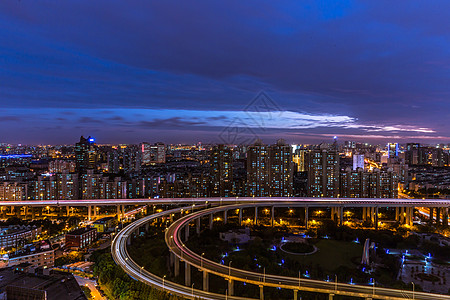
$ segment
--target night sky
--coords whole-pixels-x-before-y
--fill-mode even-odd
[[[260,137],[268,143],[282,137],[291,143],[309,143],[330,142],[336,134],[340,141],[352,140],[376,143],[417,141],[425,143],[450,142],[450,32],[450,1],[232,1],[183,1],[85,0],[62,1],[2,0],[0,4],[0,142],[29,144],[33,143],[72,144],[82,135],[94,135],[99,143],[137,143],[142,141],[174,143],[213,142],[240,143]]]

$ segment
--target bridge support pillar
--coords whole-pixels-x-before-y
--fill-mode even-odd
[[[196,220],[196,234],[199,235],[200,235],[201,227],[201,219],[199,216]]]
[[[309,219],[308,221],[309,212],[309,208],[307,205],[305,208],[305,229],[308,229],[308,225]]]
[[[174,276],[177,277],[180,275],[180,259],[174,254],[173,253],[174,259]]]
[[[339,223],[341,227],[343,224],[343,215],[344,207],[339,207]]]
[[[97,206],[92,207],[94,208],[94,212],[93,213],[95,219],[97,216],[97,209],[98,211]]]
[[[116,205],[116,210],[117,220],[120,221],[121,219],[121,214],[120,205]]]
[[[90,222],[91,219],[92,211],[92,207],[90,204],[88,207],[88,219]]]
[[[433,217],[434,209],[435,208],[430,207],[429,210],[429,223],[431,224],[433,223],[434,215]]]
[[[211,213],[209,216],[209,229],[211,230],[213,229],[213,225],[214,215]]]
[[[374,221],[375,229],[378,230],[378,207],[375,207],[374,210]]]
[[[227,211],[225,208],[224,213],[224,224],[227,224]]]
[[[169,257],[169,266],[172,267],[174,266],[174,260],[175,260],[173,252],[170,252]]]
[[[204,291],[208,291],[209,289],[209,273],[207,271],[203,271],[203,289]]]
[[[334,294],[329,294],[329,295],[328,299],[331,300],[333,300],[334,296]]]
[[[189,229],[189,224],[186,224],[185,229],[185,240],[186,242],[189,238],[189,233],[190,227]]]
[[[228,295],[231,296],[234,294],[234,281],[232,279],[228,279]]]
[[[70,207],[68,206],[66,206],[66,215],[67,217],[70,216]]]
[[[32,220],[34,220],[36,216],[36,211],[35,207],[30,207],[31,209],[31,216]],[[2,209],[2,214],[3,212],[3,207]]]
[[[258,224],[258,208],[259,207],[255,206],[255,214],[254,225],[257,226]]]
[[[406,224],[406,208],[404,207],[400,207],[400,223],[405,224]]]
[[[275,208],[273,205],[271,208],[271,225],[273,228],[274,224],[275,212]]]
[[[124,219],[125,217],[125,205],[122,205],[121,208],[121,219]]]
[[[440,224],[441,216],[441,211],[440,207],[437,207],[436,210],[436,224],[438,225]]]
[[[187,286],[191,286],[191,265],[186,262],[185,263],[185,285]]]
[[[395,209],[395,221],[399,221],[399,209],[397,206]]]
[[[146,223],[145,226],[145,231],[148,232],[149,228],[149,223]]]
[[[443,226],[447,227],[448,225],[448,208],[442,208],[443,212],[443,218],[442,222]]]
[[[264,300],[264,286],[262,285],[259,286],[260,292],[260,300]]]
[[[294,300],[297,300],[298,296],[298,290],[294,290]]]
[[[242,224],[242,208],[239,208],[239,226],[243,225]]]

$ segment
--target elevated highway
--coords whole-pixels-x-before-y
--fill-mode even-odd
[[[257,209],[261,207],[278,207],[304,207],[307,211],[307,207],[329,207],[337,209],[341,214],[344,207],[361,207],[365,208],[384,207],[412,208],[417,207],[440,207],[447,210],[450,205],[450,200],[420,199],[365,199],[285,198],[188,198],[178,199],[110,199],[113,201],[97,200],[82,200],[84,205],[130,205],[141,204],[154,205],[158,204],[173,205],[186,205],[181,208],[177,208],[155,214],[141,219],[127,226],[116,236],[111,246],[113,258],[130,276],[145,283],[181,296],[192,299],[196,298],[207,299],[244,299],[233,295],[233,282],[237,280],[259,286],[262,300],[265,286],[278,287],[293,290],[295,300],[299,290],[328,293],[331,300],[334,295],[343,295],[361,297],[368,299],[397,299],[450,300],[450,296],[409,291],[389,289],[373,286],[357,285],[264,274],[242,270],[210,261],[186,248],[183,242],[182,231],[186,240],[190,234],[187,228],[191,222],[195,222],[199,233],[201,223],[200,218],[209,217],[209,226],[213,225],[212,221],[214,213],[224,213],[226,218],[226,211],[230,210],[255,208],[255,223],[257,219]],[[133,261],[127,251],[127,244],[131,243],[131,237],[147,224],[156,218],[162,218],[186,210],[191,210],[195,204],[195,208],[203,208],[209,204],[212,208],[202,210],[189,214],[173,223],[166,231],[166,243],[173,254],[172,259],[176,274],[180,261],[185,263],[185,285],[170,282],[145,270]],[[224,278],[228,281],[227,295],[223,295],[209,292],[209,274],[214,274]],[[190,277],[191,267],[198,269],[203,273],[203,290],[195,289],[191,284]],[[243,218],[239,213],[239,222]]]
[[[228,280],[229,285],[228,290],[232,294],[234,280],[257,285],[260,287],[260,299],[264,299],[263,294],[263,289],[265,286],[272,287],[280,287],[286,289],[294,290],[294,299],[296,299],[296,295],[299,290],[329,294],[331,299],[333,295],[341,295],[366,298],[367,299],[412,299],[429,300],[450,299],[450,296],[385,288],[370,286],[348,284],[342,283],[321,281],[302,278],[296,278],[267,274],[258,273],[239,269],[223,265],[204,258],[200,255],[195,253],[186,247],[182,239],[182,230],[187,231],[191,222],[202,224],[196,221],[200,218],[209,216],[212,221],[211,215],[228,210],[232,210],[271,205],[290,207],[302,206],[307,204],[297,202],[278,202],[270,203],[238,204],[212,208],[195,212],[184,217],[176,221],[170,226],[166,232],[166,242],[170,250],[177,258],[175,263],[179,263],[180,260],[196,269],[202,270],[204,281],[203,287],[208,286],[207,280],[210,274],[214,274]],[[190,274],[186,272],[185,277],[186,283],[190,283]],[[189,266],[184,269],[191,269]]]

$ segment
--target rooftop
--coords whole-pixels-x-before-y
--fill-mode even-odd
[[[72,274],[55,271],[50,271],[50,275],[41,275],[18,272],[14,272],[13,268],[0,269],[0,294],[5,291],[7,286],[19,287],[28,289],[43,290],[47,291],[47,300],[86,300],[85,296]]]
[[[67,233],[66,235],[81,235],[90,231],[95,230],[96,232],[96,229],[92,227],[82,227],[84,228],[79,228]]]

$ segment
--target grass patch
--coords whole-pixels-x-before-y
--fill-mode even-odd
[[[328,271],[333,271],[342,266],[345,266],[349,268],[354,268],[355,266],[352,262],[352,258],[357,257],[361,258],[362,256],[363,246],[359,244],[325,239],[317,242],[315,245],[319,250],[313,254],[305,256],[299,256],[287,254],[290,258],[304,264],[310,264],[314,265],[318,264],[322,266],[322,268]]]
[[[305,243],[291,243],[291,242],[282,245],[282,250],[288,251],[288,252],[301,254],[310,253],[314,251],[314,247],[312,245]]]

